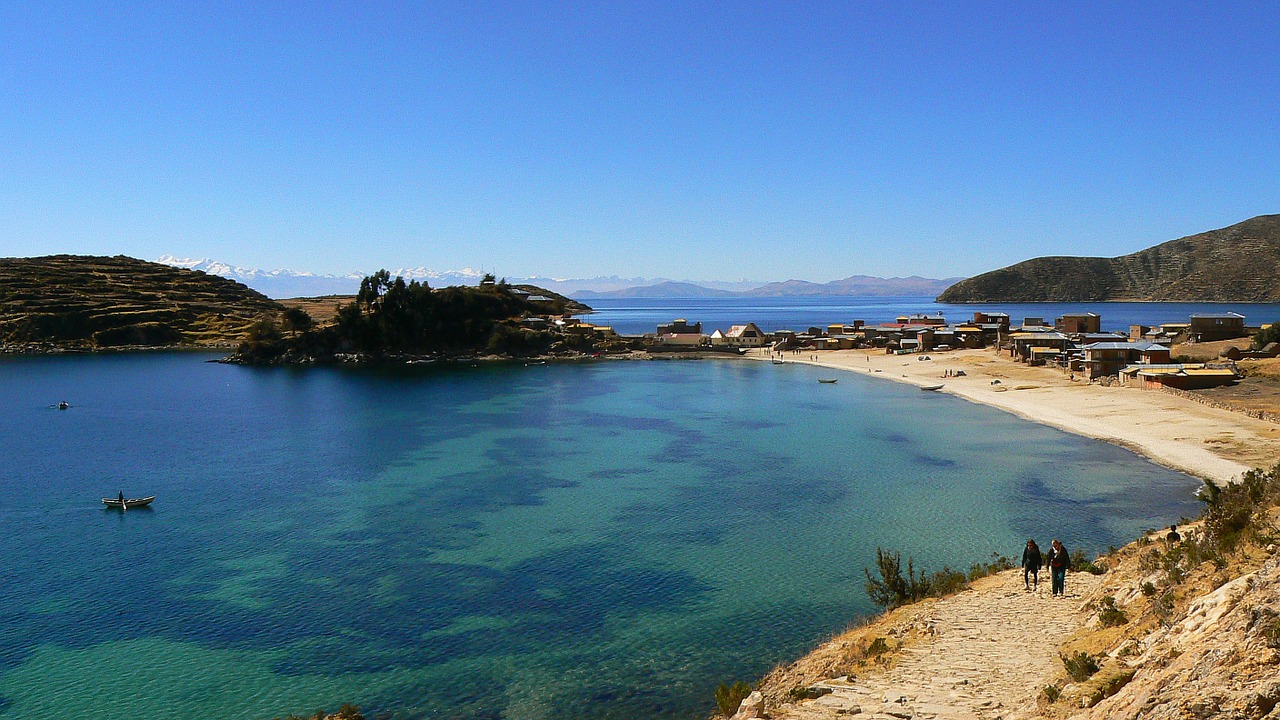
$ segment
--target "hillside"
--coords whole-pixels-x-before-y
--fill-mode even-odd
[[[109,257],[57,255],[31,258],[0,258],[0,346],[19,347],[48,344],[65,348],[96,349],[134,346],[225,345],[236,343],[255,320],[282,310],[278,304],[237,282],[225,278],[121,256]]]
[[[936,297],[939,303],[1001,302],[1166,301],[1201,302],[1280,302],[1280,277],[1275,270],[1280,251],[1280,215],[1262,215],[1231,226],[1177,239],[1131,254],[1113,258],[1079,257],[1040,257],[958,282]]]

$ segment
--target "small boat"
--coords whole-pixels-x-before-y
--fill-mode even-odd
[[[936,385],[922,386],[919,388],[923,391],[936,391],[942,389],[944,386],[944,384],[940,384]]]
[[[834,384],[838,382],[838,377],[833,379],[819,379],[818,382],[824,384]]]
[[[57,408],[60,410],[65,410],[71,407],[69,403],[65,401],[58,402]]]
[[[143,507],[150,505],[154,500],[156,496],[148,496],[141,498],[102,498],[102,503],[108,508],[120,509],[125,510],[132,508]]]
[[[772,358],[771,362],[776,365],[781,364],[785,364],[786,361],[782,359],[776,358]]]

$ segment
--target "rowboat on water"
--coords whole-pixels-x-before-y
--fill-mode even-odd
[[[102,503],[108,508],[112,508],[126,510],[132,508],[142,507],[150,505],[156,496],[148,496],[141,498],[102,498]]]
[[[818,382],[824,384],[834,384],[838,382],[838,378],[833,379],[819,379]]]

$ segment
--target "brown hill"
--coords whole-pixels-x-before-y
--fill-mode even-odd
[[[1276,273],[1280,255],[1280,215],[1262,215],[1228,227],[1177,239],[1128,255],[1112,258],[1076,257],[1040,257],[957,282],[937,297],[938,303],[1005,302],[1162,301],[1207,302],[1280,302],[1280,273]]]
[[[122,256],[108,257],[58,255],[32,258],[0,258],[0,345],[13,347],[40,344],[89,349],[113,347],[191,345],[213,346],[235,344],[254,321],[283,309],[263,295],[229,279]]]

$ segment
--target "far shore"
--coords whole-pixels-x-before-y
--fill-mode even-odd
[[[1215,408],[1166,392],[1118,386],[1106,387],[1071,378],[1058,370],[1024,365],[987,349],[903,355],[863,350],[806,351],[782,354],[783,361],[869,375],[922,387],[944,385],[938,390],[1068,432],[1121,445],[1167,467],[1219,484],[1229,483],[1255,467],[1271,467],[1280,455],[1280,425],[1231,411]],[[742,357],[759,361],[770,361],[770,350],[754,349]],[[964,376],[951,376],[961,370]]]

